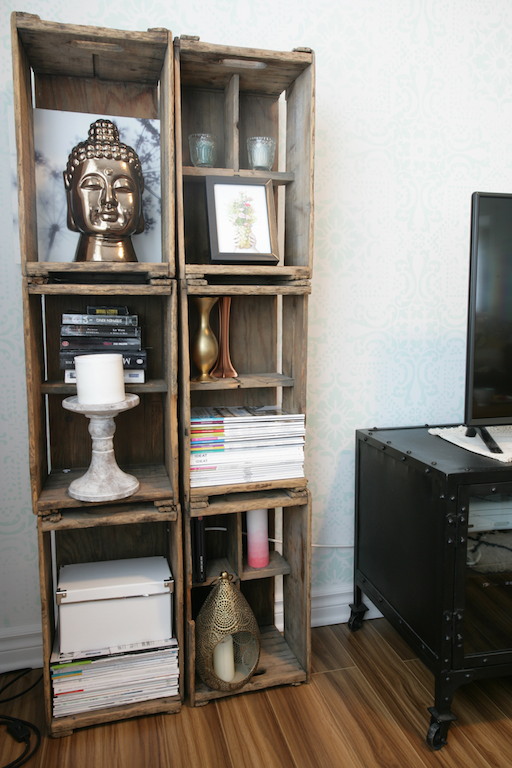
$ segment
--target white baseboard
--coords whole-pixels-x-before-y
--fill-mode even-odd
[[[29,625],[0,631],[0,673],[28,667],[35,668],[41,668],[43,663],[42,658],[42,637],[40,625]],[[311,627],[318,627],[348,622],[350,615],[350,604],[353,600],[353,588],[351,584],[339,584],[312,590],[311,607]],[[276,626],[281,629],[283,625],[283,604],[281,590],[276,586],[276,612],[275,616]],[[364,618],[375,618],[381,616],[380,612],[366,599],[365,601],[369,609]]]
[[[43,663],[42,650],[42,635],[40,625],[29,625],[27,626],[0,630],[0,673],[25,668],[42,668]]]
[[[339,584],[312,590],[311,603],[311,627],[325,626],[348,622],[350,615],[350,605],[353,601],[353,584]],[[276,601],[275,622],[278,629],[283,630],[283,607],[282,592],[276,584]],[[364,598],[364,602],[368,606],[368,610],[365,614],[366,619],[376,618],[382,615],[368,599]]]
[[[353,584],[339,584],[312,590],[311,606],[311,626],[314,627],[324,626],[348,622],[351,610],[350,605],[353,601]],[[369,610],[365,614],[365,618],[376,618],[382,615],[368,599],[363,599]]]

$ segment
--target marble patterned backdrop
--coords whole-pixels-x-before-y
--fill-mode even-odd
[[[196,34],[207,42],[282,50],[303,46],[314,48],[317,57],[315,263],[309,338],[308,473],[314,500],[313,622],[346,620],[352,575],[354,430],[360,427],[456,422],[463,418],[463,401],[470,197],[474,190],[512,192],[512,5],[509,0],[309,0],[224,0],[126,1],[27,0],[19,6],[5,0],[0,10],[0,149],[0,209],[2,276],[0,363],[3,371],[0,419],[0,582],[0,653],[13,639],[38,632],[39,622],[35,527],[29,500],[22,326],[12,161],[13,129],[9,17],[12,9],[35,13],[47,20],[134,29],[164,26],[178,34]],[[327,607],[315,613],[315,601]]]

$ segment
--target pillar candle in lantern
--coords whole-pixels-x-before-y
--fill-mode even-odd
[[[246,512],[247,526],[247,540],[248,562],[249,566],[257,568],[261,568],[267,566],[269,562],[268,529],[268,513],[267,509],[255,509]]]
[[[226,682],[232,681],[235,675],[234,653],[233,646],[233,640],[232,635],[227,635],[213,648],[213,666],[215,674],[218,678]]]
[[[108,404],[120,402],[125,400],[124,374],[122,356],[121,354],[107,354],[80,355],[75,358],[76,380],[78,402],[82,404]]]

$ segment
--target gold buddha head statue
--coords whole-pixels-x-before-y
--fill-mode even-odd
[[[145,230],[142,206],[142,195],[144,183],[139,157],[133,148],[120,142],[118,128],[110,120],[100,119],[91,124],[87,140],[79,143],[71,150],[64,175],[68,209],[68,228],[81,233],[75,256],[75,261],[102,261],[114,262],[137,261],[130,237]]]

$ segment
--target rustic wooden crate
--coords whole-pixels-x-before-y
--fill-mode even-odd
[[[227,695],[210,689],[195,677],[195,617],[210,587],[223,568],[231,572],[256,615],[261,634],[262,650],[259,670],[237,694],[282,684],[295,684],[308,681],[310,661],[310,531],[311,505],[306,478],[190,489],[190,413],[192,406],[281,405],[291,413],[306,413],[307,330],[308,299],[311,289],[313,234],[314,56],[309,49],[287,53],[211,45],[192,38],[175,40],[176,126],[176,194],[181,353],[180,364],[180,452],[184,513],[185,585],[188,701],[194,706]],[[212,177],[271,180],[274,194],[279,260],[277,264],[213,264],[211,260],[205,180]],[[197,296],[231,296],[230,355],[238,376],[209,382],[193,382],[196,371],[191,359],[191,349],[200,319],[193,300]],[[283,518],[283,554],[273,550],[268,569],[250,569],[245,562],[242,529],[246,510],[267,507],[272,528],[276,509]],[[192,583],[191,520],[201,515],[227,531],[222,534],[209,534],[209,568],[204,586]],[[250,135],[266,135],[274,138],[278,149],[272,171],[249,170],[246,142]],[[195,168],[191,163],[188,142],[189,133],[210,132],[217,137],[217,166],[213,168]],[[284,634],[275,625],[275,579],[283,578]],[[215,307],[210,316],[213,333],[218,334],[218,313]]]
[[[190,518],[203,513],[225,523],[230,535],[226,553],[219,539],[216,554],[231,565],[260,625],[263,648],[259,673],[239,692],[308,681],[310,664],[310,550],[311,504],[306,478],[189,491],[189,428],[191,404],[282,404],[290,412],[306,412],[307,309],[312,268],[314,91],[314,56],[306,48],[287,53],[204,44],[195,39],[176,39],[173,50],[169,31],[157,29],[141,33],[43,22],[37,16],[15,13],[12,17],[13,63],[18,156],[21,258],[26,349],[30,464],[34,513],[38,514],[38,528],[45,669],[45,702],[50,732],[60,736],[77,727],[160,711],[178,711],[182,696],[70,718],[52,719],[48,663],[54,637],[52,556],[58,563],[155,553],[168,555],[177,585],[175,624],[180,647],[180,670],[187,670],[190,703],[199,704],[225,694],[195,687],[194,607],[206,588],[191,583]],[[96,264],[43,262],[37,250],[33,110],[38,107],[54,110],[160,118],[162,177],[162,260],[149,264]],[[55,361],[60,314],[70,308],[79,310],[91,303],[126,303],[140,318],[151,351],[147,383],[129,388],[140,396],[141,404],[118,418],[115,442],[118,462],[141,480],[141,487],[129,500],[106,505],[84,504],[67,496],[67,486],[86,466],[89,455],[85,418],[64,411],[61,400],[76,390],[65,383]],[[202,200],[207,175],[271,179],[275,192],[280,260],[278,266],[209,264],[206,209]],[[191,306],[194,295],[232,296],[231,353],[240,375],[211,384],[192,384],[189,350],[197,319]],[[241,527],[246,510],[262,507],[282,512],[283,553],[273,552],[269,568],[257,572],[245,566]],[[188,134],[198,130],[218,133],[223,163],[216,169],[193,169],[188,154]],[[254,133],[275,136],[279,148],[275,169],[267,173],[247,169],[246,138]],[[275,580],[283,577],[284,635],[275,626]],[[185,507],[184,546],[186,569],[183,573],[178,472]],[[180,599],[184,578],[187,582],[184,601]],[[187,612],[187,631],[184,639],[184,608]],[[178,434],[178,404],[182,423]]]
[[[162,264],[153,266],[153,272],[174,277],[174,95],[171,33],[163,29],[144,32],[132,32],[43,21],[37,16],[23,13],[12,13],[13,82],[15,97],[15,119],[18,154],[19,192],[19,213],[22,267],[25,274],[36,275],[53,271],[112,271],[111,265],[57,264],[40,260],[38,252],[33,117],[34,108],[159,119],[161,126],[161,171],[162,199],[167,202],[162,207]],[[128,268],[132,272],[147,272],[149,266],[135,263]]]
[[[188,701],[193,707],[227,695],[245,693],[278,685],[303,683],[309,681],[311,648],[310,636],[311,502],[309,493],[306,489],[293,492],[281,490],[229,493],[195,500],[185,513],[184,526],[186,628],[188,653],[186,664]],[[249,603],[260,628],[261,653],[259,665],[253,677],[240,689],[230,693],[211,689],[195,675],[195,617],[209,591],[224,569],[229,572]],[[246,561],[243,531],[243,517],[246,510],[267,508],[269,516],[269,536],[274,532],[274,515],[279,511],[282,521],[282,554],[272,544],[269,566],[259,569],[249,567]],[[226,532],[206,532],[207,576],[205,583],[197,584],[192,581],[192,559],[191,518],[204,516],[206,527],[226,527]],[[275,583],[279,576],[283,581],[283,631],[276,626]]]
[[[87,420],[64,412],[60,401],[75,392],[75,386],[63,384],[63,373],[57,368],[60,313],[74,308],[82,312],[89,303],[124,303],[140,314],[149,352],[148,383],[129,388],[141,396],[141,405],[117,419],[115,443],[119,464],[137,466],[142,474],[141,499],[166,498],[175,503],[178,499],[177,372],[177,312],[174,246],[174,92],[171,32],[163,29],[134,32],[46,22],[31,14],[12,13],[13,76],[19,184],[19,218],[27,378],[30,463],[34,512],[47,514],[48,509],[78,506],[67,496],[65,479],[56,475],[62,471],[87,468],[90,440],[87,431]],[[104,112],[135,117],[159,118],[161,126],[162,256],[161,262],[124,264],[41,261],[38,252],[33,116],[35,108],[100,114]]]
[[[174,212],[174,111],[172,37],[166,29],[132,32],[46,22],[30,14],[12,13],[13,76],[19,184],[19,216],[29,432],[29,457],[33,511],[37,515],[42,616],[45,707],[49,733],[62,736],[75,728],[158,712],[179,712],[183,696],[183,684],[178,696],[55,719],[52,714],[49,662],[55,633],[53,565],[158,554],[168,557],[175,581],[174,626],[180,649],[180,667],[183,671],[182,528],[178,478],[177,378],[178,350]],[[38,252],[33,118],[34,108],[160,119],[161,130],[162,255],[152,263],[109,264],[42,261]],[[76,393],[76,386],[65,384],[58,362],[61,313],[69,311],[83,312],[88,304],[126,304],[139,318],[145,347],[149,348],[147,379],[145,384],[126,387],[140,396],[139,406],[116,417],[115,451],[118,463],[140,479],[140,489],[126,500],[107,504],[83,503],[68,496],[69,482],[83,473],[89,464],[91,444],[87,418],[63,410],[62,399]]]
[[[143,336],[143,346],[148,348],[148,367],[146,384],[128,385],[126,390],[140,395],[139,405],[117,417],[114,444],[116,459],[122,468],[134,474],[141,480],[140,499],[167,498],[176,503],[179,497],[178,468],[178,405],[177,364],[178,352],[176,284],[172,280],[167,286],[153,289],[131,287],[131,293],[127,295],[126,288],[116,286],[116,293],[103,292],[101,287],[89,286],[77,291],[75,286],[60,287],[59,293],[52,292],[52,286],[29,287],[25,294],[25,306],[29,423],[29,440],[33,506],[35,514],[47,514],[49,509],[77,507],[81,504],[67,495],[68,484],[88,467],[91,456],[91,442],[88,430],[88,419],[63,408],[61,400],[76,393],[75,384],[64,384],[64,373],[59,367],[58,351],[61,315],[68,311],[84,311],[88,304],[107,304],[126,303],[134,314],[138,314]]]
[[[181,339],[180,378],[180,404],[181,418],[180,441],[180,463],[185,505],[198,496],[222,494],[228,492],[228,486],[213,488],[190,488],[190,436],[188,427],[193,406],[282,405],[289,413],[306,413],[307,321],[307,313],[310,284],[300,285],[292,284],[283,286],[233,285],[203,286],[191,285],[188,281],[181,283],[180,298],[180,327]],[[194,295],[231,296],[230,341],[231,360],[238,374],[235,378],[218,379],[212,382],[192,382],[196,372],[190,353],[198,322],[198,314],[193,301]],[[239,485],[229,486],[230,490],[261,490],[269,488],[286,488],[306,487],[306,478],[292,480],[280,480],[247,484],[241,489]],[[211,313],[212,330],[218,334],[217,313],[215,306]]]
[[[156,510],[151,504],[133,503],[111,507],[98,507],[92,512],[78,510],[54,519],[38,517],[38,538],[43,647],[44,660],[43,679],[46,717],[49,733],[54,736],[66,736],[77,728],[138,716],[159,713],[176,713],[180,711],[184,694],[184,655],[182,585],[183,566],[182,561],[181,511],[179,505],[165,511]],[[96,711],[55,718],[52,711],[52,693],[49,660],[54,647],[56,619],[55,612],[55,586],[52,560],[57,569],[61,566],[75,563],[148,556],[164,555],[168,560],[174,578],[173,627],[179,645],[180,691],[178,695],[119,707],[111,707]]]
[[[175,40],[177,213],[178,231],[178,277],[257,274],[271,277],[310,278],[312,269],[313,225],[314,81],[314,57],[310,49],[298,49],[290,53],[212,45],[190,37]],[[278,265],[219,265],[210,263],[204,188],[205,179],[208,175],[272,179],[275,194],[281,258]],[[277,147],[276,158],[272,172],[249,170],[246,139],[253,135],[266,135],[275,138]],[[191,165],[188,143],[189,134],[197,132],[214,133],[218,144],[217,168],[196,168]]]

